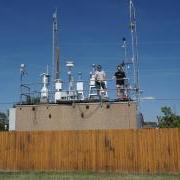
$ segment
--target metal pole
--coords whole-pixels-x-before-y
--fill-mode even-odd
[[[59,64],[60,55],[59,57],[60,51],[58,43],[58,24],[57,13],[57,9],[56,9],[53,15],[53,34],[52,49],[53,53],[52,51],[52,89],[54,93],[55,89],[55,85],[54,85],[57,80],[59,80],[60,72],[60,66],[59,68],[60,62]]]
[[[20,72],[20,104],[22,104],[22,72]]]
[[[136,13],[135,8],[133,2],[133,0],[131,0],[129,1],[130,17],[130,26],[131,30],[132,46],[132,58],[134,74],[134,84],[136,91],[136,99],[138,108],[139,108],[140,98],[140,93],[139,76],[139,67],[138,46],[137,34],[136,23]]]
[[[131,39],[132,53],[132,59],[133,67],[134,85],[136,84],[136,77],[135,62],[135,54],[134,39],[134,22],[132,13],[133,9],[132,7],[133,5],[132,0],[130,0],[129,4],[130,16],[130,25],[131,35]]]
[[[54,20],[56,11],[53,15],[53,27],[52,40],[52,70],[51,75],[52,73],[51,82],[51,89],[53,94],[54,90],[54,59],[55,55],[54,54],[54,36],[55,38],[54,29],[55,29],[54,24]],[[53,100],[53,97],[52,98]]]

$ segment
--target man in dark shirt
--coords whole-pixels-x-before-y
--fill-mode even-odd
[[[126,76],[124,70],[123,71],[123,67],[122,65],[118,65],[117,67],[117,71],[115,72],[114,76],[116,79],[117,94],[117,96],[119,99],[123,99],[125,96],[125,80]]]

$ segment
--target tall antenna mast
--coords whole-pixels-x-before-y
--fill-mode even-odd
[[[129,0],[129,4],[130,18],[130,26],[132,42],[132,58],[134,79],[134,85],[136,92],[136,100],[138,104],[139,107],[140,96],[140,92],[139,77],[139,68],[138,45],[137,29],[136,26],[136,12],[134,4],[134,0]]]
[[[58,21],[57,14],[57,8],[53,14],[53,46],[52,61],[52,75],[53,85],[54,83],[57,79],[60,79],[60,66],[59,68],[60,64],[60,50],[58,41],[59,39]]]
[[[59,38],[58,22],[57,13],[57,9],[56,9],[53,15],[53,47],[52,64],[53,64],[52,71],[52,80],[53,80],[52,84],[52,88],[54,96],[55,103],[61,100],[62,100],[63,96],[63,91],[62,93],[63,86],[62,88],[63,83],[60,78],[60,55]]]

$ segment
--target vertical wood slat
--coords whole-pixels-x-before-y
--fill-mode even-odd
[[[26,132],[0,132],[0,170],[45,170],[92,171],[113,171],[137,173],[154,173],[169,172],[176,173],[180,172],[180,129],[176,128],[177,129],[150,129],[128,130],[106,130],[70,131]]]

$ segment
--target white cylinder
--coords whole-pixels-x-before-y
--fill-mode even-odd
[[[42,83],[44,84],[48,84],[49,82],[49,75],[44,73],[40,76],[42,76]]]
[[[57,82],[56,81],[55,86],[56,91],[61,91],[62,89],[62,82]]]
[[[93,74],[90,80],[90,86],[95,86],[95,75]]]
[[[59,101],[60,100],[66,100],[67,98],[67,92],[62,91],[58,91],[56,92],[55,93],[55,102]]]
[[[48,89],[45,85],[43,88],[42,86],[41,93],[41,98],[44,98],[42,99],[47,98],[48,98]]]
[[[84,90],[83,87],[83,82],[79,81],[80,82],[77,82],[76,86],[76,90],[79,91],[83,91]]]

